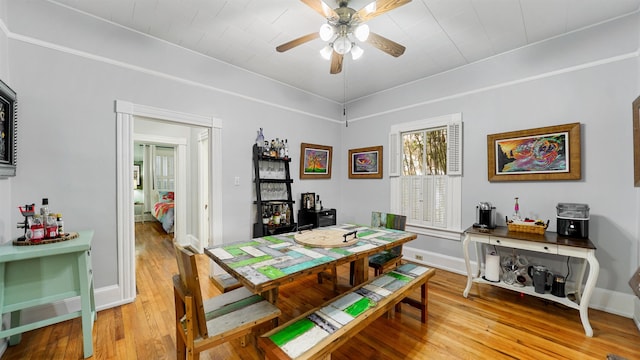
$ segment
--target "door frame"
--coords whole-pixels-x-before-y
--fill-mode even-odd
[[[136,291],[135,260],[135,232],[132,182],[133,174],[134,136],[133,126],[135,117],[143,117],[171,122],[184,125],[193,125],[207,128],[209,135],[209,147],[210,161],[209,172],[210,186],[209,199],[211,219],[209,229],[209,239],[210,245],[222,243],[222,208],[221,201],[213,201],[222,198],[222,185],[221,172],[222,158],[221,133],[222,129],[221,120],[208,116],[178,112],[171,110],[142,105],[116,99],[115,103],[116,121],[116,196],[118,281],[118,289],[121,303],[135,301]]]

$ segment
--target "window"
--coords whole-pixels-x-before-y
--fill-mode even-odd
[[[174,190],[175,183],[174,176],[174,155],[175,149],[171,147],[167,147],[155,146],[154,163],[154,183],[155,189],[164,190]]]
[[[459,239],[461,220],[462,130],[461,113],[392,126],[390,136],[391,211],[407,216],[407,226],[411,231],[434,236],[455,239]]]

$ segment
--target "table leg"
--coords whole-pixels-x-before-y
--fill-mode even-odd
[[[586,336],[591,337],[593,336],[593,331],[588,318],[588,309],[591,296],[595,287],[599,271],[599,263],[595,256],[595,251],[589,251],[585,260],[589,263],[589,271],[580,303],[580,315]]]
[[[465,288],[463,292],[463,297],[467,298],[472,285],[473,280],[473,276],[469,256],[469,251],[468,247],[469,247],[470,238],[468,234],[465,234],[462,242],[464,259],[467,272],[467,283]]]
[[[12,329],[17,327],[20,326],[21,316],[21,310],[19,310],[11,312],[10,328]],[[21,333],[19,333],[9,337],[9,345],[11,346],[19,344],[21,340]]]
[[[576,300],[578,304],[581,304],[582,302],[581,298],[583,293],[583,281],[587,266],[588,262],[587,258],[583,258],[581,266],[576,275],[575,288],[575,294]]]
[[[368,257],[364,257],[353,261],[354,267],[354,274],[353,285],[356,286],[365,282],[368,280]]]
[[[278,292],[278,288],[276,287],[269,290],[262,292],[260,295],[273,305],[277,305]]]
[[[83,350],[85,359],[93,355],[93,342],[92,331],[95,318],[95,303],[93,287],[93,279],[91,266],[89,264],[89,249],[85,252],[83,252],[78,255],[78,266],[80,278],[80,289],[81,313],[83,340]]]

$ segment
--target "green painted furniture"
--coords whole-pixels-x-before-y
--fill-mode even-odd
[[[331,353],[355,336],[379,317],[403,302],[416,307],[420,310],[422,323],[427,324],[428,306],[428,280],[435,275],[435,269],[411,263],[406,263],[343,294],[293,319],[258,338],[258,346],[263,350],[265,359],[270,360],[299,359],[297,360],[331,359]],[[407,297],[419,288],[420,290],[420,300]],[[353,358],[358,358],[356,353]]]
[[[16,345],[21,341],[21,333],[78,317],[82,317],[83,349],[85,358],[91,357],[93,353],[92,329],[96,317],[93,280],[90,254],[93,231],[81,231],[76,239],[48,244],[28,246],[16,246],[11,243],[0,245],[0,304],[1,314],[11,313],[10,328],[0,331],[0,338],[10,337],[9,345]],[[80,310],[53,316],[49,318],[21,325],[21,312],[37,306],[54,303],[80,296]]]

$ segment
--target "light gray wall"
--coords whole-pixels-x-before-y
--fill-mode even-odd
[[[21,101],[20,167],[12,189],[11,210],[17,204],[40,202],[41,197],[49,197],[52,210],[63,212],[68,230],[94,229],[94,273],[97,288],[117,283],[116,242],[116,122],[113,100],[119,99],[145,105],[218,118],[222,123],[222,168],[223,240],[228,241],[250,238],[253,210],[251,150],[258,127],[263,127],[267,138],[287,138],[292,145],[291,157],[299,159],[299,143],[308,142],[333,146],[340,151],[339,124],[325,119],[334,115],[338,119],[341,107],[337,104],[240,70],[232,66],[124,30],[43,1],[8,2],[10,33],[21,35],[9,39],[9,68]],[[313,191],[322,195],[327,205],[339,203],[339,170],[333,179],[324,181],[295,181],[293,187],[297,198],[301,192]],[[19,212],[12,211],[5,221],[12,223],[19,221]],[[294,161],[291,169],[297,174],[299,165]],[[240,177],[240,186],[233,186],[235,176]],[[12,238],[18,235],[18,229],[11,229]]]
[[[17,208],[10,205],[14,203],[11,200],[11,185],[12,181],[11,177],[6,179],[0,179],[0,243],[4,243],[11,240],[12,228],[16,227],[12,219],[13,212],[18,212]],[[11,87],[13,87],[9,77],[8,50],[8,42],[7,35],[0,27],[0,80],[1,80]],[[0,24],[4,24],[6,21],[6,8],[4,0],[0,0]]]
[[[637,223],[640,214],[635,202],[637,191],[633,184],[631,101],[638,95],[638,16],[634,15],[601,26],[499,56],[366,98],[349,105],[353,119],[348,128],[343,129],[343,139],[355,139],[347,145],[354,147],[388,144],[389,125],[447,114],[461,112],[464,124],[464,168],[462,201],[464,229],[475,221],[475,205],[481,201],[491,201],[497,208],[499,224],[505,225],[504,217],[513,211],[514,197],[520,197],[520,211],[526,216],[551,220],[550,230],[555,231],[556,205],[560,202],[588,203],[591,209],[590,236],[598,249],[596,254],[601,266],[597,287],[629,293],[627,282],[637,263],[638,234]],[[567,123],[580,122],[582,134],[582,180],[576,181],[510,182],[487,182],[487,168],[486,135],[491,134]],[[350,216],[346,220],[367,221],[371,208],[387,210],[389,206],[388,158],[385,158],[385,180],[343,180],[342,190],[350,196],[341,203],[340,210]],[[408,246],[458,258],[462,257],[461,242],[422,237]],[[366,138],[355,136],[366,132]]]
[[[20,132],[18,177],[0,181],[0,197],[10,191],[10,204],[3,203],[0,212],[0,229],[11,238],[20,234],[13,224],[21,220],[15,206],[49,197],[52,209],[63,212],[68,230],[94,229],[94,268],[97,288],[117,283],[115,177],[116,165],[114,100],[120,99],[140,104],[214,117],[222,120],[223,234],[225,242],[249,238],[254,215],[251,157],[251,149],[258,127],[265,128],[265,138],[288,138],[291,148],[294,195],[312,191],[322,196],[324,206],[338,209],[338,221],[368,222],[371,209],[387,210],[389,205],[388,160],[385,156],[385,178],[381,180],[349,180],[346,173],[347,151],[352,148],[388,144],[387,135],[391,124],[457,112],[463,112],[464,136],[463,225],[472,224],[476,202],[490,200],[496,205],[501,216],[510,213],[514,196],[520,196],[523,214],[554,220],[557,202],[585,202],[591,206],[591,232],[602,267],[598,287],[629,293],[625,284],[638,255],[636,191],[633,187],[630,103],[638,92],[638,20],[636,15],[591,29],[513,52],[356,101],[349,105],[349,128],[331,119],[340,119],[341,105],[251,74],[237,68],[122,29],[44,1],[0,1],[8,7],[7,26],[16,37],[0,36],[0,50],[7,50],[11,85],[20,94]],[[486,134],[580,121],[582,125],[583,177],[581,181],[490,183],[486,180]],[[298,180],[299,143],[303,142],[333,146],[333,177],[329,180]],[[461,258],[460,242],[419,237],[415,247]],[[240,186],[234,186],[234,177],[240,177]]]

